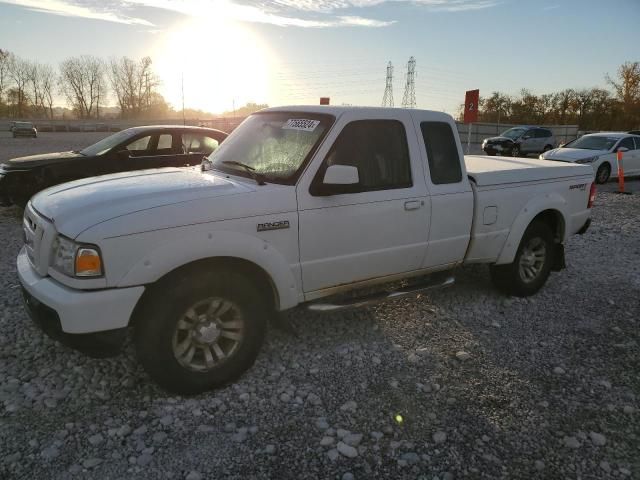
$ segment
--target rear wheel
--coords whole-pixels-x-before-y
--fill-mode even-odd
[[[506,265],[490,265],[491,278],[495,286],[507,294],[522,297],[530,296],[538,292],[548,279],[553,263],[555,250],[552,231],[548,225],[540,221],[535,221],[527,228],[518,248],[513,263]]]
[[[166,288],[158,288],[147,300],[135,332],[136,350],[141,363],[149,375],[165,389],[181,394],[195,394],[227,384],[237,378],[253,364],[261,347],[266,330],[266,321],[270,307],[263,294],[245,277],[232,271],[195,273],[178,279]]]
[[[608,163],[604,163],[599,166],[599,167],[596,173],[596,182],[599,184],[603,184],[607,182],[609,180],[611,172],[611,167]]]

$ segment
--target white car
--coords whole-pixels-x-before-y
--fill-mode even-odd
[[[618,176],[617,151],[623,152],[623,166],[625,175],[640,175],[640,136],[626,133],[595,133],[585,135],[566,144],[560,148],[551,150],[540,155],[539,159],[546,160],[568,162],[591,165],[595,173],[597,183],[603,184],[607,182],[609,178]]]
[[[80,180],[46,189],[32,198],[24,212],[25,245],[18,257],[17,268],[29,314],[51,336],[95,354],[95,343],[112,343],[132,326],[138,357],[150,376],[169,390],[184,393],[199,392],[229,382],[249,368],[257,356],[269,317],[301,304],[312,310],[330,312],[451,284],[454,269],[462,264],[479,263],[489,264],[493,281],[502,291],[519,296],[533,295],[544,285],[550,273],[564,268],[564,244],[570,235],[587,230],[595,191],[591,167],[554,162],[481,156],[464,157],[453,118],[443,113],[393,108],[283,107],[264,110],[248,117],[198,169],[169,168],[122,173]]]

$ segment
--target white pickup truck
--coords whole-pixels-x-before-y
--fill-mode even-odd
[[[89,178],[53,187],[34,196],[24,211],[25,245],[16,261],[27,309],[36,322],[53,337],[95,355],[108,352],[131,326],[139,359],[151,377],[170,391],[193,394],[229,382],[251,366],[259,352],[269,316],[299,305],[322,311],[334,311],[451,284],[454,268],[471,263],[488,263],[494,284],[510,295],[530,296],[542,287],[551,271],[564,267],[563,244],[570,235],[587,230],[595,192],[592,167],[531,159],[463,156],[454,120],[446,114],[429,111],[379,108],[285,107],[264,110],[248,117],[198,169],[165,168]]]

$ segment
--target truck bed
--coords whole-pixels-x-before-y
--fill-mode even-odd
[[[467,173],[475,182],[479,186],[501,185],[505,184],[551,180],[589,175],[593,176],[593,170],[590,165],[579,165],[568,163],[516,157],[506,157],[471,155],[465,155],[465,161]]]

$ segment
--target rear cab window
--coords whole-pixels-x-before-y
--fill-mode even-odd
[[[462,181],[462,175],[461,162],[454,134],[450,125],[444,122],[422,122],[420,125],[423,139],[427,154],[430,175],[432,183],[436,185],[457,183]]]

